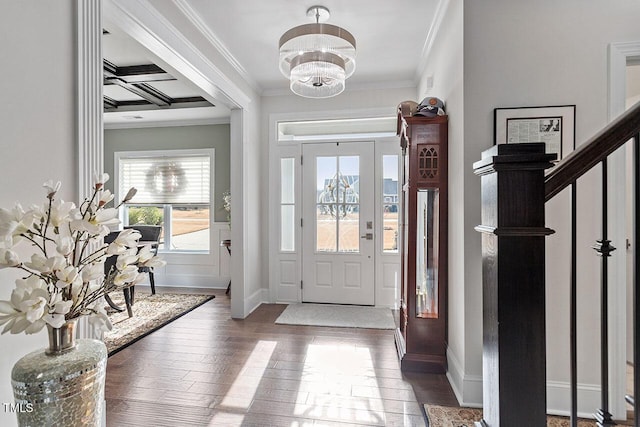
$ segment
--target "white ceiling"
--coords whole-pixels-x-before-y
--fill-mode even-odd
[[[413,81],[437,5],[439,0],[328,0],[318,3],[313,0],[295,2],[290,0],[254,0],[232,1],[188,0],[187,2],[263,90],[288,89],[288,83],[278,70],[278,42],[283,33],[295,26],[315,22],[306,16],[307,9],[317,3],[330,9],[331,16],[327,22],[344,28],[354,35],[357,45],[356,72],[347,82],[347,87],[351,85],[397,81]]]
[[[313,0],[298,1],[284,0],[245,0],[239,1],[175,0],[196,19],[218,40],[244,71],[258,91],[264,95],[288,94],[288,81],[280,72],[278,66],[278,44],[280,36],[290,28],[312,22],[306,15],[306,10],[317,3],[330,9],[331,15],[328,23],[343,27],[354,35],[357,45],[356,71],[347,81],[347,89],[370,88],[378,86],[416,86],[422,58],[427,47],[427,41],[440,0],[328,0],[318,3]],[[144,48],[121,34],[114,34],[113,42],[104,44],[105,57],[118,65],[134,65],[142,59],[153,60]],[[190,89],[189,82],[183,82]]]

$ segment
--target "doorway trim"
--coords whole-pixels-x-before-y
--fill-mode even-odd
[[[626,407],[624,397],[626,386],[626,284],[627,280],[625,239],[627,237],[625,209],[619,209],[610,213],[611,240],[618,243],[618,248],[625,256],[610,258],[614,265],[610,272],[609,283],[624,283],[624,286],[618,286],[610,290],[610,306],[617,309],[609,311],[613,314],[609,332],[610,342],[609,347],[611,364],[610,369],[610,406],[614,415],[626,414]],[[640,57],[640,41],[629,42],[611,43],[608,48],[608,121],[610,122],[626,110],[626,72],[627,60],[632,57]],[[623,189],[612,193],[609,202],[611,206],[626,206],[628,189],[626,159],[625,150],[618,150],[610,157],[609,180],[611,188]]]
[[[283,252],[280,247],[280,158],[295,159],[295,182],[300,184],[301,178],[300,158],[302,141],[280,140],[278,136],[278,124],[282,122],[358,119],[395,117],[395,112],[387,108],[372,108],[367,109],[302,112],[274,113],[269,115],[269,182],[268,213],[268,252],[269,302],[294,303],[302,301],[300,282],[302,278],[302,263],[301,248],[302,240],[299,223],[301,216],[301,189],[299,184],[295,186],[295,218],[296,224],[294,241],[296,250]],[[400,149],[395,136],[378,137],[368,136],[360,136],[356,138],[348,138],[342,139],[334,137],[309,141],[315,143],[343,141],[374,141],[376,162],[379,154],[393,154],[387,150],[378,151],[378,145],[396,144],[397,153],[400,157]],[[382,289],[376,285],[375,292],[375,304],[378,305],[380,300],[388,300],[389,304],[382,305],[392,307],[397,301],[395,294],[396,289],[390,287]],[[386,254],[381,257],[377,244],[375,251],[376,263],[382,258],[389,266],[394,262],[390,259],[397,256],[399,265],[399,254]],[[394,276],[388,267],[383,273],[390,277]],[[376,269],[376,282],[381,273]],[[376,184],[376,204],[378,187]]]
[[[302,167],[302,208],[300,214],[304,222],[302,229],[302,283],[302,302],[365,305],[375,305],[376,279],[375,275],[377,236],[379,216],[376,211],[376,169],[376,165],[375,140],[367,141],[338,141],[330,143],[315,143],[301,145],[305,161]],[[325,218],[333,227],[334,233],[329,232],[330,242],[321,242],[322,219],[319,215],[319,206],[323,206]],[[348,197],[348,188],[356,186],[356,180],[342,174],[357,175],[357,190]],[[357,214],[351,216],[348,207],[358,206]],[[324,170],[319,159],[326,159],[324,166],[329,168]],[[335,186],[327,185],[327,180],[334,180]],[[322,176],[324,183],[320,188],[318,180]],[[355,249],[346,247],[350,240]],[[325,196],[317,195],[322,190]],[[340,212],[341,201],[344,210]]]
[[[77,160],[77,196],[80,201],[92,194],[93,173],[103,171],[103,86],[102,33],[102,0],[78,0],[76,4],[76,128],[75,136],[78,151]],[[101,332],[92,327],[85,315],[78,323],[78,337],[83,338],[101,338]]]
[[[139,43],[157,57],[158,63],[172,73],[182,76],[195,84],[209,101],[223,104],[231,109],[230,126],[230,163],[236,166],[232,169],[230,180],[234,199],[234,208],[231,213],[231,220],[234,225],[230,232],[233,243],[233,256],[231,260],[231,318],[244,318],[256,307],[249,295],[249,279],[256,275],[255,268],[259,263],[254,260],[256,254],[244,252],[251,244],[248,231],[249,224],[258,214],[249,212],[245,214],[244,207],[249,203],[257,203],[249,189],[252,171],[247,165],[253,161],[242,154],[250,149],[246,146],[257,143],[248,141],[248,136],[251,132],[247,111],[257,118],[259,111],[251,110],[253,97],[258,95],[248,93],[233,79],[226,75],[193,44],[147,0],[104,0],[103,17]],[[100,72],[102,72],[102,58],[100,58]]]

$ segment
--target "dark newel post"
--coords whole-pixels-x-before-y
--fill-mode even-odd
[[[546,358],[545,335],[545,237],[554,231],[545,227],[544,170],[552,166],[555,155],[545,154],[545,144],[540,143],[524,144],[499,144],[483,152],[481,161],[474,163],[475,173],[481,177],[482,195],[482,224],[476,228],[482,235],[483,277],[483,403],[484,419],[478,426],[498,427],[502,426],[537,427],[546,426]]]

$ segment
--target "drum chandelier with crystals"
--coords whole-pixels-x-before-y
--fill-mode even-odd
[[[316,23],[302,25],[291,29],[283,34],[279,41],[280,63],[280,70],[290,81],[290,89],[298,95],[311,98],[328,98],[339,94],[345,89],[345,80],[352,75],[355,69],[356,42],[352,34],[343,28],[322,22],[329,18],[329,10],[322,6],[313,6],[307,10],[307,16],[315,17]]]

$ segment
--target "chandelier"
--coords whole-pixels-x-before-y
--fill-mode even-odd
[[[293,28],[284,33],[280,39],[279,46],[280,59],[279,63],[281,72],[290,80],[290,89],[296,94],[304,97],[315,98],[328,98],[339,94],[345,89],[345,80],[353,74],[355,67],[356,42],[352,34],[340,27],[324,23],[329,17],[329,10],[322,6],[313,6],[307,10],[307,16],[315,18],[316,23],[302,25]]]

